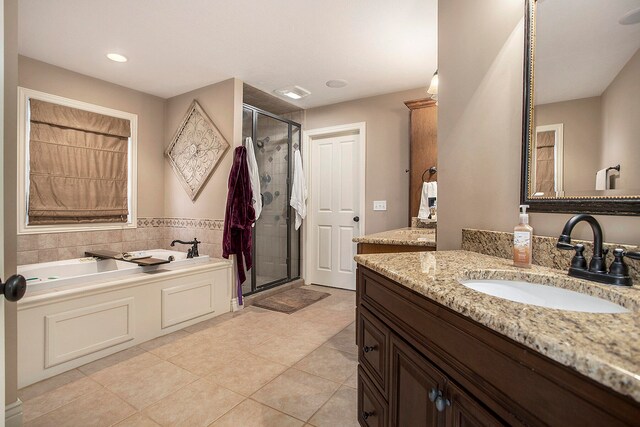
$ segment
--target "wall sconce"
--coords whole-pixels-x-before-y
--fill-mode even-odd
[[[436,70],[432,77],[430,85],[427,91],[428,94],[431,95],[431,99],[435,100],[437,103],[438,97],[438,84],[439,86],[438,70]]]

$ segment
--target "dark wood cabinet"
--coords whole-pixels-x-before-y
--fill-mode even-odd
[[[445,408],[440,411],[436,408],[435,399],[443,396],[438,396],[438,392],[445,389],[446,379],[438,370],[399,338],[392,336],[391,343],[391,390],[389,402],[390,406],[391,421],[390,425],[406,427],[445,426]]]
[[[640,426],[640,404],[631,398],[621,395],[586,377],[403,286],[360,265],[357,275],[357,340],[359,348],[358,418],[362,426],[425,427],[470,427],[510,425],[521,426]]]

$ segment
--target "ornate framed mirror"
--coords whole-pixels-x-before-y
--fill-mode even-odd
[[[526,0],[524,74],[523,140],[521,186],[521,204],[528,204],[532,212],[576,212],[618,215],[640,215],[640,0]]]

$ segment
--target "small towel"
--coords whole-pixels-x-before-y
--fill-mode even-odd
[[[424,182],[422,189],[420,206],[418,214],[418,218],[424,220],[429,219],[430,215],[430,210],[429,208],[436,205],[437,197],[437,182]]]
[[[307,190],[300,151],[296,149],[294,156],[294,166],[293,179],[292,192],[290,200],[290,206],[296,211],[295,218],[295,229],[298,230],[302,224],[302,220],[306,217],[306,208]]]
[[[252,139],[249,137],[245,139],[245,145],[247,152],[247,161],[252,192],[252,203],[255,213],[255,221],[257,221],[261,213],[262,208],[261,191],[260,177]],[[251,225],[254,226],[255,222]]]
[[[607,169],[602,169],[597,172],[596,177],[595,189],[598,190],[606,190],[607,188]]]

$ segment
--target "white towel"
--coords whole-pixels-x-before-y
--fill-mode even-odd
[[[300,151],[296,150],[294,154],[294,164],[293,179],[292,192],[290,200],[290,206],[296,211],[295,218],[295,229],[297,230],[300,228],[302,221],[306,216],[306,208],[307,190]]]
[[[255,220],[257,221],[261,213],[262,208],[261,191],[260,178],[252,138],[249,137],[245,139],[245,145],[247,152],[247,161],[253,196],[252,197],[252,202],[255,212]],[[254,226],[255,222],[251,225]]]
[[[418,214],[418,218],[422,220],[427,220],[429,215],[428,194],[428,189],[427,184],[429,183],[424,182],[422,188],[420,205]]]
[[[606,169],[602,169],[597,172],[596,177],[595,189],[598,190],[606,190],[607,188],[607,171]]]

